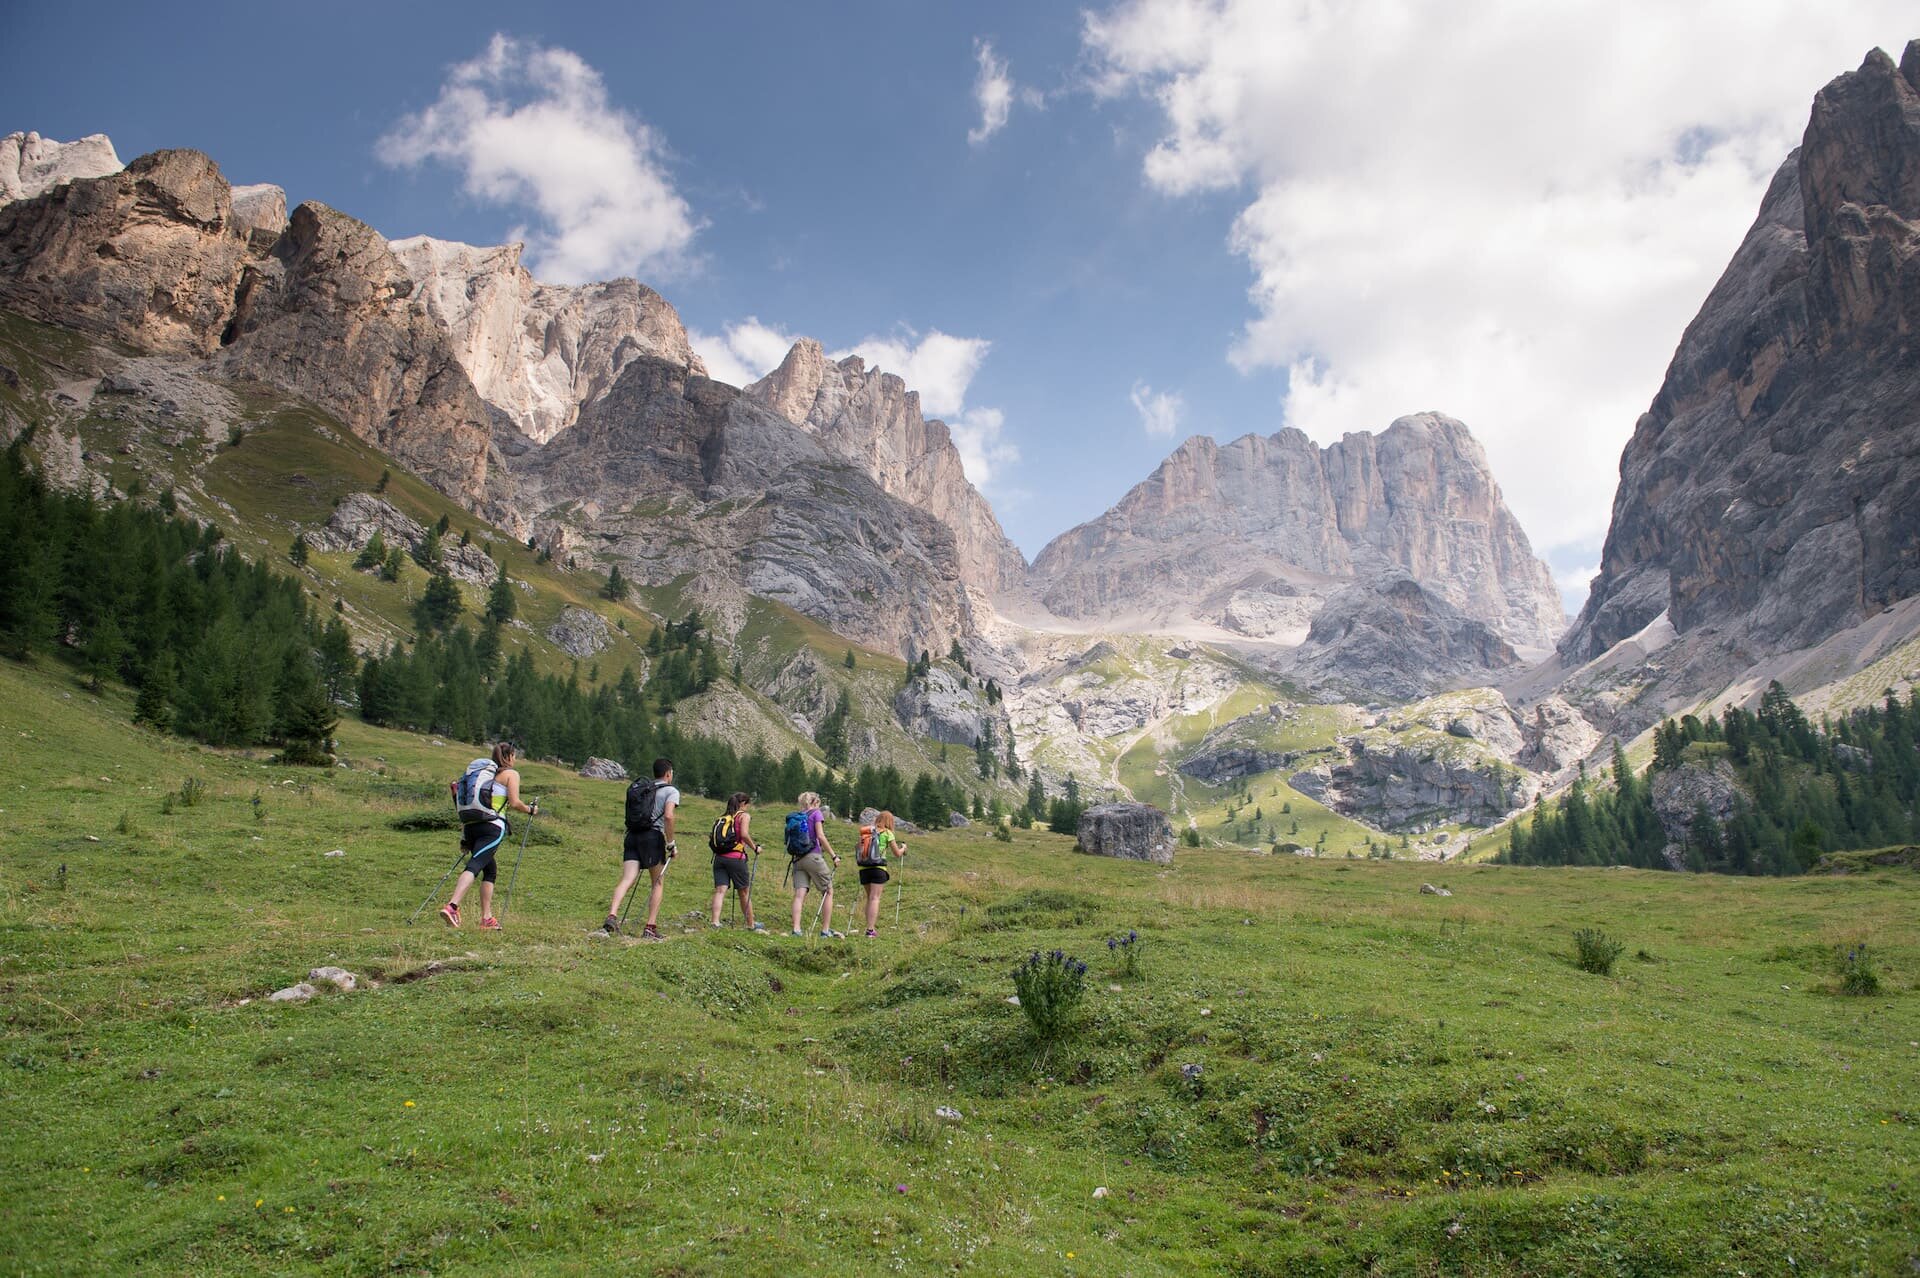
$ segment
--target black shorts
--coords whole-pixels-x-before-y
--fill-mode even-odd
[[[716,888],[731,886],[737,891],[746,891],[750,885],[750,867],[748,859],[743,856],[713,857],[713,883]]]
[[[641,868],[648,869],[666,864],[667,858],[664,833],[655,831],[627,832],[624,845],[623,860],[638,862]]]
[[[470,854],[465,870],[490,882],[497,882],[497,864],[494,854],[508,835],[508,826],[504,820],[477,822],[463,826],[461,848]]]
[[[890,881],[890,874],[884,866],[859,866],[859,880],[862,885],[881,885]]]

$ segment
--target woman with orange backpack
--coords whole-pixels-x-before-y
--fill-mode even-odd
[[[896,819],[891,811],[882,811],[876,816],[873,826],[861,828],[856,862],[863,891],[867,938],[877,937],[877,922],[884,885],[891,879],[887,866],[891,855],[904,856],[907,848],[898,841],[895,832]]]
[[[756,863],[761,847],[750,837],[751,797],[743,792],[735,792],[728,798],[726,812],[712,827],[709,842],[713,857],[713,892],[710,911],[712,927],[719,928],[725,894],[729,885],[733,888],[748,929],[763,933],[767,929],[755,920],[751,898],[752,869],[748,859],[748,851],[753,852]]]

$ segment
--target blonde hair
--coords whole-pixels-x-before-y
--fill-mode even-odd
[[[876,830],[893,830],[895,826],[895,815],[890,811],[882,811],[877,816],[874,823]]]
[[[807,791],[800,794],[797,801],[802,810],[808,810],[819,806],[821,802],[820,796],[817,792]]]

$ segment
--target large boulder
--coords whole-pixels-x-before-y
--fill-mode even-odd
[[[1174,857],[1175,841],[1171,824],[1165,812],[1151,805],[1136,803],[1113,803],[1090,807],[1081,815],[1076,851],[1096,855],[1171,865]]]
[[[589,658],[606,649],[611,641],[607,624],[598,614],[576,605],[569,605],[563,609],[560,618],[545,631],[548,639],[565,652],[576,658]]]
[[[578,773],[582,778],[617,781],[628,779],[628,773],[622,764],[617,761],[598,757],[590,757]]]

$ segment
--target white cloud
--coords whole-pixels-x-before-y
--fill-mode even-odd
[[[1750,224],[1770,176],[1801,136],[1813,92],[1876,44],[1897,49],[1911,22],[1910,4],[1868,0],[1821,5],[1817,22],[1797,0],[1571,0],[1407,5],[1401,0],[1132,0],[1083,20],[1095,93],[1148,96],[1164,114],[1163,136],[1142,159],[1147,182],[1171,195],[1232,188],[1249,191],[1230,244],[1251,266],[1254,315],[1229,354],[1239,368],[1282,367],[1291,375],[1284,417],[1323,441],[1427,408],[1460,416],[1486,444],[1509,499],[1539,549],[1594,541],[1605,532],[1620,449],[1655,391],[1680,335]]]
[[[1592,580],[1600,573],[1600,565],[1596,562],[1562,571],[1554,571],[1554,580],[1563,598],[1563,606],[1569,614],[1578,614],[1589,596]]]
[[[956,337],[934,329],[922,337],[911,331],[894,338],[870,337],[852,347],[831,354],[836,361],[857,353],[870,365],[900,375],[910,389],[919,392],[923,411],[929,416],[952,417],[964,411],[966,391],[992,344],[987,339]]]
[[[1004,413],[996,408],[981,407],[964,411],[949,423],[954,444],[960,455],[967,478],[978,488],[984,489],[993,483],[997,471],[1018,461],[1020,456],[1017,446],[1003,438]]]
[[[376,155],[388,165],[412,169],[433,160],[461,172],[469,196],[530,213],[534,224],[515,227],[510,236],[527,241],[529,267],[541,279],[565,284],[678,266],[699,228],[687,203],[675,190],[663,166],[664,145],[649,125],[610,102],[602,76],[575,53],[495,35],[479,58],[452,67],[434,104],[399,120],[377,144]]]
[[[1140,418],[1146,433],[1152,437],[1170,437],[1177,431],[1184,417],[1185,407],[1182,396],[1175,392],[1156,392],[1144,382],[1136,382],[1130,393],[1130,399]]]
[[[688,329],[689,343],[706,365],[712,378],[741,388],[763,377],[779,366],[797,338],[750,316],[744,322],[727,325],[720,336],[714,336]]]
[[[1006,60],[996,54],[990,41],[977,39],[974,44],[977,67],[973,96],[980,113],[980,123],[967,133],[969,144],[978,146],[1005,127],[1016,101],[1027,108],[1042,109],[1046,98],[1039,90],[1019,86],[1012,80]]]

